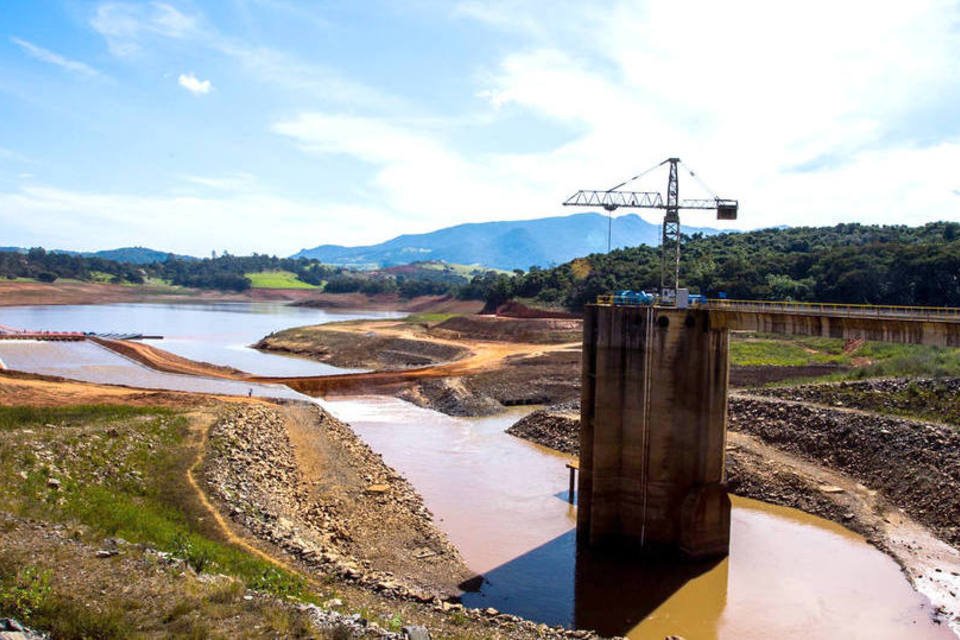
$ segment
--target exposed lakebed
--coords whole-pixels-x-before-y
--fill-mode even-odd
[[[477,419],[453,418],[392,398],[367,396],[320,403],[354,430],[415,486],[472,569],[485,577],[479,590],[464,595],[465,605],[495,608],[547,623],[583,626],[639,638],[678,634],[689,638],[952,638],[950,631],[931,622],[930,611],[893,562],[858,536],[832,523],[795,511],[738,499],[734,506],[731,555],[719,563],[695,566],[641,566],[575,557],[575,509],[566,503],[566,457],[503,433],[524,411]],[[157,345],[186,357],[263,373],[301,376],[332,372],[328,365],[256,352],[244,347],[268,332],[291,325],[323,322],[316,310],[271,313],[265,305],[128,305],[9,308],[0,310],[0,323],[39,329],[159,333],[171,338]],[[210,388],[210,379],[159,373],[88,343],[11,343],[0,343],[0,357],[12,368],[100,382],[223,393]],[[287,395],[273,387],[255,388],[257,395]],[[231,392],[244,394],[251,385],[218,380],[239,387]],[[164,317],[151,324],[136,318]]]

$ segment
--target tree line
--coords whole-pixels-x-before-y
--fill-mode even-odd
[[[695,293],[741,299],[813,301],[858,304],[960,306],[960,222],[935,222],[920,227],[841,224],[830,227],[781,228],[706,236],[700,234],[682,237],[681,284]],[[535,303],[563,307],[576,311],[596,299],[597,295],[626,289],[656,291],[660,280],[660,254],[657,248],[642,246],[585,256],[550,269],[533,268],[510,275],[485,274],[474,278],[464,289],[463,296],[483,298],[489,310],[512,298],[528,299]]]
[[[179,286],[240,292],[249,289],[252,284],[246,274],[270,271],[290,271],[301,281],[316,286],[324,285],[326,291],[334,293],[360,292],[369,294],[396,293],[403,297],[415,297],[421,295],[457,295],[467,282],[465,277],[437,270],[419,269],[406,269],[404,273],[385,271],[359,271],[337,266],[325,265],[314,259],[299,258],[295,259],[257,254],[249,256],[234,256],[227,253],[206,259],[182,259],[171,256],[164,260],[144,265],[119,262],[102,258],[48,251],[38,247],[24,252],[0,251],[0,278],[29,278],[50,282],[63,278],[85,281],[105,281],[118,284],[143,284],[151,278]]]
[[[827,227],[780,228],[706,236],[698,234],[682,237],[681,284],[695,293],[739,299],[812,301],[861,304],[960,306],[960,222],[937,222],[918,227],[843,224]],[[588,255],[551,268],[533,267],[512,272],[481,271],[469,279],[450,270],[410,266],[368,271],[325,265],[313,259],[292,259],[266,255],[236,256],[226,254],[201,260],[169,258],[145,266],[33,249],[25,253],[0,252],[0,277],[15,278],[102,280],[140,284],[152,278],[187,287],[242,291],[252,286],[247,273],[280,270],[290,271],[303,282],[324,286],[327,293],[396,293],[404,297],[433,294],[484,300],[489,311],[511,299],[523,299],[537,304],[579,311],[599,295],[625,289],[654,291],[659,287],[660,253],[656,247],[641,246]]]

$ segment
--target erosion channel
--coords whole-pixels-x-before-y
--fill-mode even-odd
[[[826,520],[794,510],[745,499],[735,500],[730,558],[702,565],[636,565],[603,558],[576,557],[574,507],[567,503],[567,464],[572,458],[504,433],[531,408],[513,408],[489,417],[453,417],[385,395],[359,395],[316,401],[345,423],[413,485],[477,578],[465,583],[464,605],[520,615],[538,622],[595,629],[605,634],[658,639],[672,633],[689,638],[953,638],[948,628],[933,621],[930,604],[913,589],[895,562],[856,534]],[[33,328],[159,332],[169,337],[165,347],[186,356],[263,375],[317,375],[313,362],[243,349],[244,345],[281,326],[335,320],[249,304],[209,310],[168,305],[162,308],[170,332],[142,326],[89,326],[106,307],[62,307],[53,312],[12,308],[0,311],[0,322]],[[90,343],[64,344],[0,342],[0,358],[8,368],[106,383],[240,395],[252,391],[258,395],[306,399],[288,389],[244,382],[158,372]],[[250,326],[263,327],[257,315],[272,314],[270,326],[258,336],[250,336]],[[177,341],[191,338],[207,346],[176,350]],[[210,318],[202,313],[216,313],[217,335],[209,334]],[[138,321],[139,307],[134,307],[121,323]],[[336,370],[323,364],[325,374]]]

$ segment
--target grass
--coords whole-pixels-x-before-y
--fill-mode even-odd
[[[250,279],[252,288],[293,289],[315,289],[319,287],[306,283],[298,279],[294,273],[287,271],[264,271],[266,272],[246,273],[245,276]]]
[[[823,364],[834,364],[843,368],[823,376],[788,379],[775,382],[770,386],[779,386],[882,377],[960,377],[960,349],[921,345],[899,344],[868,341],[851,354],[844,353],[844,340],[818,337],[778,336],[759,334],[733,334],[730,343],[730,364],[736,366],[805,366]]]
[[[940,378],[960,376],[960,349],[946,348],[923,345],[912,345],[881,343],[867,343],[857,354],[872,359],[872,363],[849,372],[848,379],[861,379],[871,377],[902,377],[907,376]]]
[[[15,562],[6,561],[0,567],[0,610],[30,624],[44,629],[54,638],[70,640],[83,640],[94,638],[107,640],[129,638],[133,630],[118,608],[110,606],[97,610],[82,605],[75,600],[54,591],[51,585],[52,571],[39,569],[36,565],[14,566]]]
[[[0,445],[0,508],[21,515],[50,521],[83,523],[99,536],[115,536],[170,552],[188,562],[195,570],[224,573],[241,579],[248,587],[282,596],[309,597],[304,579],[218,539],[216,532],[202,525],[206,514],[185,476],[194,456],[188,442],[189,428],[186,417],[168,409],[109,405],[82,405],[65,407],[0,407],[0,425],[5,433],[20,436],[11,430],[32,427],[26,441],[6,438]],[[48,485],[51,477],[61,482],[58,489]]]
[[[87,405],[80,404],[61,407],[15,406],[0,406],[0,430],[15,429],[50,424],[64,427],[94,424],[145,416],[173,415],[172,411],[162,408],[152,408],[121,405],[91,404]]]
[[[730,343],[730,361],[732,365],[741,366],[802,366],[816,364],[849,364],[849,359],[842,354],[842,341],[827,339],[763,338],[734,336]]]

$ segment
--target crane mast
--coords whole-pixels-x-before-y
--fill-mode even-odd
[[[611,226],[608,230],[608,251],[611,244],[612,213],[618,208],[659,209],[664,210],[661,239],[660,300],[667,299],[671,288],[674,295],[679,288],[680,277],[681,227],[679,213],[681,209],[715,210],[717,220],[736,220],[738,211],[738,201],[715,196],[711,199],[691,199],[681,200],[679,196],[679,165],[683,164],[679,158],[674,157],[667,159],[644,172],[607,190],[580,190],[562,204],[569,206],[603,207],[611,216]],[[619,189],[665,164],[669,165],[666,199],[658,192],[623,191]],[[706,188],[691,170],[684,165],[691,176]]]
[[[669,158],[669,170],[666,209],[662,226],[661,249],[660,292],[663,297],[665,293],[665,281],[671,265],[670,254],[672,253],[673,280],[674,290],[679,288],[680,245],[681,235],[679,213],[679,181],[677,167],[679,158]]]

